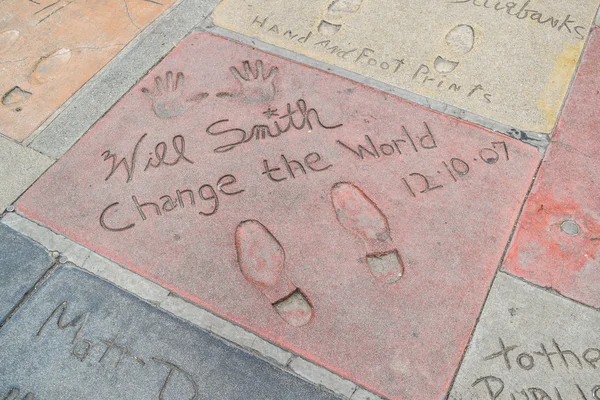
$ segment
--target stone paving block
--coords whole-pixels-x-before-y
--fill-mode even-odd
[[[19,211],[217,314],[384,397],[407,399],[445,396],[541,156],[535,148],[332,75],[294,63],[206,33],[194,33],[187,38],[85,135],[18,203]],[[58,184],[60,191],[47,191]]]
[[[225,0],[215,9],[215,21],[217,25],[358,73],[484,116],[521,130],[550,133],[555,123],[587,36],[594,21],[599,2],[595,0],[568,2],[557,0],[534,1],[474,0],[319,0],[308,2],[291,2],[284,0]]]
[[[39,279],[41,279],[46,272],[52,265],[54,261],[46,250],[29,239],[23,236],[6,226],[0,224],[0,322],[2,322],[27,293],[31,290]]]
[[[25,148],[10,140],[0,136],[0,180],[2,183],[2,189],[0,192],[0,210],[3,210],[14,201],[52,164],[53,160],[31,149]]]
[[[504,269],[542,286],[548,286],[567,296],[596,307],[600,307],[600,293],[597,286],[600,276],[600,180],[598,176],[600,169],[600,113],[600,29],[594,28],[570,94],[559,122],[558,127],[520,221],[519,226],[505,261]]]
[[[65,266],[56,272],[19,310],[0,331],[0,396],[10,396],[10,391],[17,392],[20,399],[31,393],[35,399],[161,399],[262,400],[331,399],[335,397],[259,359],[233,347],[186,323],[171,317],[110,284],[73,267]]]
[[[600,312],[533,286],[513,276],[500,272],[495,281],[448,400],[596,400],[600,398],[600,376],[597,371],[600,366]]]
[[[0,20],[0,132],[18,141],[25,139],[76,91],[111,59],[150,22],[172,4],[175,0],[116,0],[112,1],[100,0],[44,0],[36,1],[6,0],[2,3],[2,13]]]

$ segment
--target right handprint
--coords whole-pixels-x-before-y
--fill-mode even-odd
[[[243,71],[238,70],[236,67],[230,67],[231,74],[238,80],[241,89],[236,93],[222,92],[217,94],[217,97],[228,97],[235,98],[244,103],[249,104],[260,104],[267,103],[273,100],[277,92],[273,79],[277,76],[278,71],[278,67],[273,67],[265,74],[262,60],[255,61],[255,72],[253,71],[249,61],[243,61]]]

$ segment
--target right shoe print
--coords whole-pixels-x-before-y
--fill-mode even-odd
[[[318,28],[319,33],[328,36],[335,35],[341,28],[346,16],[358,12],[364,0],[334,0],[328,7],[325,14],[326,18],[321,21]]]
[[[256,220],[248,220],[240,223],[236,229],[235,242],[240,269],[246,280],[254,285],[257,289],[261,291],[284,321],[295,327],[305,326],[314,316],[313,308],[303,293],[291,283],[285,274],[285,253],[282,246],[266,227]]]
[[[334,185],[331,191],[331,197],[338,221],[343,227],[362,239],[367,250],[366,260],[371,272],[378,281],[390,284],[399,280],[403,274],[404,267],[398,250],[394,248],[387,219],[374,202],[358,187],[350,183],[341,182]]]
[[[442,73],[452,73],[458,66],[460,61],[454,61],[453,59],[461,58],[472,51],[475,43],[475,32],[472,25],[460,24],[449,31],[445,37],[445,42],[448,53],[452,55],[452,59],[446,57],[438,56],[434,62],[434,67],[437,72]]]

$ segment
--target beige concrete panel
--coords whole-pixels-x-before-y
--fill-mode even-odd
[[[597,10],[598,0],[567,2],[559,0],[372,0],[322,0],[294,2],[283,0],[224,0],[215,11],[215,21],[217,25],[309,56],[493,119],[521,130],[550,133],[555,123]]]
[[[170,6],[175,0],[5,0],[0,2],[0,133],[21,142],[32,133],[88,80],[110,60],[147,25]]]

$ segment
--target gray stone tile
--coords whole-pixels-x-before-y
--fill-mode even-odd
[[[0,224],[0,323],[4,320],[23,297],[27,293],[52,265],[53,260],[45,249],[35,243],[31,240],[21,235],[5,225]]]
[[[2,190],[0,190],[0,212],[4,209],[18,198],[53,162],[53,160],[33,150],[24,147],[0,135],[0,181],[2,184]]]
[[[323,400],[335,397],[243,351],[233,347],[196,328],[165,313],[121,290],[85,272],[67,265],[60,268],[19,310],[0,331],[0,397],[18,389],[20,399],[31,393],[36,400],[75,399],[157,399],[161,400],[220,399],[269,400],[300,399]]]
[[[600,400],[600,312],[533,286],[510,275],[500,273],[496,279],[449,397],[449,400]]]

